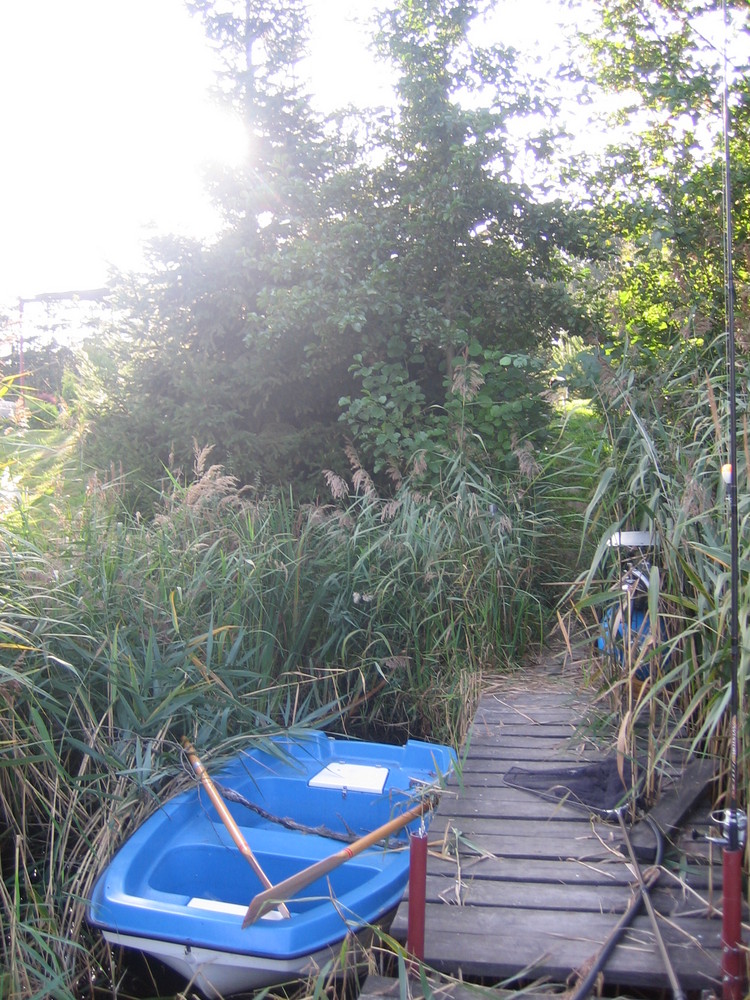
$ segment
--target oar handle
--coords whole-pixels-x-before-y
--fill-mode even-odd
[[[187,737],[183,736],[181,741],[193,769],[203,785],[224,825],[241,853],[251,866],[263,885],[267,888],[272,888],[272,884],[257,860],[217,789],[208,773],[201,762],[194,748]],[[288,909],[281,903],[279,909],[286,918],[290,916]]]
[[[243,921],[243,929],[253,923],[269,909],[278,904],[283,905],[282,901],[288,899],[302,889],[371,846],[401,829],[433,807],[434,803],[433,797],[428,795],[412,808],[346,847],[296,874],[256,895],[251,902]]]

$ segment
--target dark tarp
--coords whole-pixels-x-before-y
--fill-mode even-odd
[[[633,777],[630,761],[623,761],[623,778],[619,774],[617,757],[613,756],[599,762],[572,767],[547,768],[539,770],[531,770],[513,766],[504,776],[505,783],[513,787],[531,792],[548,800],[561,802],[603,815],[607,815],[625,806],[632,805],[633,789]]]

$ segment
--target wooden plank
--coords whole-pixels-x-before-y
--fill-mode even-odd
[[[448,794],[444,796],[446,810],[455,803],[457,808],[461,801],[476,796],[477,800],[490,800],[494,796],[496,803],[497,813],[499,817],[509,810],[519,817],[528,817],[531,822],[537,816],[542,816],[552,813],[563,805],[567,807],[565,816],[574,815],[580,820],[588,818],[589,812],[580,807],[575,807],[575,813],[568,812],[574,807],[569,803],[550,800],[525,789],[518,788],[505,782],[503,773],[466,774],[462,787],[448,785]]]
[[[585,808],[563,802],[550,801],[535,793],[505,785],[483,783],[467,786],[465,794],[458,793],[455,797],[451,795],[445,796],[436,815],[448,816],[479,813],[486,815],[494,815],[500,818],[509,805],[517,809],[519,803],[523,810],[521,816],[527,815],[532,822],[535,816],[550,814],[563,807],[569,810],[574,808],[581,822],[587,822],[589,814]]]
[[[563,705],[553,709],[539,709],[532,706],[524,707],[521,703],[511,708],[499,707],[490,707],[480,704],[475,714],[473,725],[474,730],[485,724],[498,725],[502,727],[515,725],[524,726],[530,730],[547,727],[570,731],[572,729],[592,726],[596,721],[593,713],[581,712],[573,713]]]
[[[587,710],[588,706],[582,703],[579,695],[569,689],[560,689],[534,692],[520,689],[506,694],[486,693],[479,698],[478,711],[487,710],[500,710],[510,712],[535,709],[557,711],[564,709],[570,714],[576,711],[583,712]]]
[[[463,880],[483,880],[501,882],[516,882],[526,885],[553,884],[571,888],[579,885],[604,886],[629,886],[632,882],[632,876],[624,863],[616,861],[592,862],[583,859],[561,861],[528,857],[520,859],[509,859],[497,856],[465,855],[459,859],[430,857],[428,875],[452,880],[459,871]],[[695,907],[701,906],[699,900],[692,896],[691,890],[699,893],[711,902],[715,902],[721,889],[722,874],[720,864],[712,870],[702,866],[684,865],[681,871],[672,878],[667,872],[663,877],[666,883],[684,887],[679,890]],[[712,887],[715,894],[709,899]]]
[[[598,836],[600,840],[614,848],[618,848],[620,839],[617,835],[620,829],[601,822],[592,823],[578,814],[565,819],[554,815],[545,820],[530,820],[525,817],[504,817],[500,823],[496,816],[488,816],[474,814],[462,818],[460,829],[465,836],[498,836],[552,839],[561,840],[568,837]],[[458,815],[457,810],[447,816],[436,816],[430,827],[429,840],[431,845],[441,840],[446,834],[450,835]],[[620,852],[625,855],[624,848]]]
[[[484,727],[474,731],[468,746],[472,753],[484,747],[500,748],[506,746],[511,748],[536,746],[540,747],[581,748],[601,755],[601,747],[597,746],[593,740],[582,734],[580,730],[572,726],[561,728],[542,727],[534,729],[522,726],[496,726]]]
[[[484,731],[499,730],[513,734],[523,732],[530,736],[558,736],[565,738],[577,733],[586,735],[593,727],[589,719],[563,711],[554,715],[548,713],[543,715],[519,712],[513,713],[489,712],[479,709],[473,720],[471,729],[472,737]]]
[[[483,733],[472,742],[469,752],[469,759],[491,759],[500,753],[510,757],[514,752],[518,763],[528,751],[545,752],[554,759],[557,755],[576,758],[584,758],[591,754],[594,760],[602,756],[591,744],[584,743],[571,734],[540,734],[532,737],[527,732],[505,737],[496,730],[492,733]]]
[[[432,906],[427,909],[425,963],[434,969],[472,976],[511,977],[530,967],[558,982],[563,982],[574,969],[581,968],[595,956],[617,921],[617,915],[608,913],[592,914],[569,912],[562,921],[559,913],[542,910],[515,910],[509,920],[508,911],[489,908]],[[686,933],[678,933],[666,922],[661,929],[670,955],[684,989],[703,989],[720,985],[720,920],[688,920]],[[638,917],[621,944],[614,951],[605,969],[605,981],[639,987],[666,988],[670,983],[656,955],[653,931],[647,918]]]
[[[476,856],[479,851],[499,856],[506,860],[515,859],[532,859],[561,861],[570,860],[580,860],[598,863],[610,860],[611,856],[604,851],[599,840],[592,835],[583,835],[573,838],[545,838],[538,836],[520,836],[506,835],[501,832],[474,836],[463,832],[457,841],[458,853],[470,857]]]
[[[429,904],[440,905],[505,908],[508,912],[508,919],[513,919],[512,911],[516,909],[534,909],[591,912],[593,908],[598,911],[615,912],[623,908],[623,900],[629,898],[628,885],[596,885],[593,892],[591,885],[568,885],[537,883],[513,880],[499,884],[495,881],[465,877],[449,879],[429,875],[426,887],[426,899]],[[673,889],[657,901],[657,896],[652,897],[660,911],[678,912],[681,896]]]
[[[514,911],[526,909],[567,912],[576,911],[593,914],[622,912],[635,890],[632,882],[624,884],[566,885],[515,880],[501,883],[468,877],[444,878],[430,875],[426,881],[426,902],[432,905],[490,907],[507,910],[507,920],[514,920]],[[693,917],[697,904],[694,898],[688,897],[676,887],[659,885],[651,891],[652,904],[660,915],[672,918]]]
[[[534,748],[551,750],[554,754],[556,749],[580,752],[587,751],[600,755],[601,751],[589,741],[580,738],[580,734],[575,729],[568,729],[567,732],[543,730],[532,733],[520,726],[504,730],[495,726],[492,731],[483,730],[476,733],[469,746],[472,756],[478,752],[485,757],[490,750],[497,751],[517,749],[521,750]]]
[[[649,813],[649,819],[657,825],[664,838],[668,840],[674,837],[685,818],[695,807],[708,790],[715,776],[715,762],[704,759],[697,759],[688,763],[681,778],[665,789],[659,799]],[[654,860],[656,848],[655,833],[648,822],[642,820],[628,833],[638,860],[650,863]]]
[[[548,767],[555,765],[560,766],[568,765],[573,766],[596,762],[602,759],[601,755],[594,754],[585,748],[568,746],[565,742],[540,740],[534,741],[520,739],[510,743],[499,739],[495,742],[489,741],[478,744],[473,749],[471,761],[487,760],[512,764],[529,761],[545,762]]]
[[[402,1000],[403,995],[413,1000],[424,1000],[425,992],[421,979],[415,976],[408,976],[405,981],[370,974],[366,979],[359,994],[359,1000]],[[434,976],[426,976],[427,986],[427,1000],[478,1000],[477,987],[465,986],[458,982],[439,978]],[[493,989],[492,996],[495,1000],[518,1000],[517,990]],[[523,994],[523,1000],[550,1000],[549,992],[541,993],[525,990]]]
[[[518,785],[506,782],[505,775],[522,760],[525,769],[543,774],[554,768],[571,768],[584,767],[598,762],[589,758],[576,758],[562,759],[547,753],[545,757],[543,754],[516,754],[504,758],[493,755],[487,758],[475,757],[463,767],[460,778],[452,786],[459,789],[474,784],[479,786],[489,783],[495,787],[505,787],[523,792],[530,799],[541,797],[531,789],[522,788]],[[493,776],[495,780],[489,781]]]
[[[537,720],[530,722],[521,717],[504,718],[500,717],[493,718],[488,716],[474,719],[466,745],[470,747],[475,739],[500,735],[513,739],[523,738],[530,740],[552,739],[567,740],[575,739],[585,742],[592,742],[586,725],[579,725],[578,719],[562,718],[545,722]]]
[[[559,885],[629,885],[632,879],[624,864],[608,862],[598,863],[581,860],[567,860],[560,861],[527,857],[519,865],[516,860],[500,857],[478,856],[460,859],[460,870],[464,879],[483,879],[505,882],[509,881],[535,883],[549,883]],[[455,859],[429,857],[428,873],[453,878],[458,867]]]

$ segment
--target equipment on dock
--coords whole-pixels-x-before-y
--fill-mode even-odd
[[[645,682],[655,674],[657,665],[657,648],[662,642],[662,631],[658,613],[654,615],[655,623],[651,621],[652,614],[649,602],[652,568],[652,550],[655,546],[655,536],[649,531],[616,531],[607,540],[607,548],[617,554],[619,575],[617,599],[605,609],[601,622],[601,633],[597,641],[597,648],[615,662],[618,669],[626,671],[632,688],[636,694]]]

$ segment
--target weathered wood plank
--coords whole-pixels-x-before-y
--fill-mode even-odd
[[[474,732],[470,745],[471,752],[493,749],[534,747],[563,748],[567,747],[582,748],[594,753],[601,751],[590,738],[585,737],[574,727],[563,729],[544,727],[531,731],[521,726],[503,727],[495,725],[492,729],[484,728]]]
[[[622,863],[605,862],[597,864],[580,860],[569,860],[559,861],[535,858],[509,859],[504,857],[475,855],[460,858],[460,870],[464,879],[483,879],[501,882],[513,881],[525,884],[544,883],[559,885],[590,885],[594,887],[602,885],[629,885],[633,878]],[[458,869],[456,859],[438,858],[430,856],[428,868],[429,872],[442,876],[453,877]]]
[[[427,910],[425,962],[438,971],[452,970],[470,976],[510,977],[529,967],[562,983],[573,970],[583,967],[599,950],[617,921],[617,915],[609,913],[594,914],[570,912],[562,919],[560,913],[543,910],[520,910],[512,912],[483,907],[431,907]],[[666,922],[661,929],[671,957],[684,989],[700,989],[718,985],[720,981],[720,921],[714,920],[683,921],[687,931],[681,934]],[[670,984],[656,953],[653,931],[647,918],[638,917],[607,963],[604,981],[639,987],[663,988]]]
[[[532,732],[536,729],[547,727],[569,732],[573,728],[585,728],[595,725],[597,721],[593,713],[573,712],[563,706],[553,709],[538,709],[533,706],[525,707],[520,705],[512,709],[501,707],[489,707],[480,703],[473,721],[473,730],[477,732],[484,724],[503,727],[524,726]]]
[[[400,1000],[405,995],[412,1000],[423,1000],[425,994],[420,978],[411,976],[403,983],[397,979],[373,975],[369,975],[366,980],[359,995],[359,1000]],[[427,997],[432,1000],[438,997],[442,1000],[477,1000],[478,995],[476,987],[467,986],[435,977],[427,977],[428,990]],[[494,989],[492,995],[495,1000],[515,1000],[519,993],[515,990]],[[523,1000],[550,1000],[550,993],[540,993],[524,990]]]
[[[531,859],[560,861],[571,860],[582,860],[599,863],[610,860],[611,856],[602,846],[596,836],[583,834],[568,838],[532,836],[513,836],[499,830],[495,833],[474,834],[461,830],[459,838],[452,838],[460,856],[475,857],[480,851],[499,856],[507,860],[514,859]]]
[[[577,860],[560,861],[534,858],[513,859],[477,855],[473,857],[469,855],[456,859],[430,857],[428,878],[432,876],[451,882],[459,873],[464,882],[484,881],[502,883],[517,883],[534,892],[538,886],[548,884],[561,887],[562,891],[581,885],[592,887],[592,909],[596,909],[599,890],[603,887],[627,887],[632,884],[633,877],[625,865],[615,861],[600,863]],[[703,866],[685,866],[675,883],[676,891],[688,901],[688,908],[702,909],[701,900],[692,895],[693,890],[711,905],[720,904],[721,882],[721,869],[720,865],[711,872]],[[666,885],[671,884],[671,879],[663,875]]]
[[[535,909],[592,912],[592,905],[598,902],[600,911],[616,912],[623,907],[629,895],[629,885],[597,885],[596,893],[592,893],[590,885],[566,885],[511,881],[500,884],[496,881],[471,878],[468,873],[463,873],[461,878],[442,878],[430,875],[427,880],[426,899],[428,904],[458,906],[491,907],[508,910],[508,919],[513,919],[513,910],[518,909]],[[674,891],[671,896],[666,895],[657,903],[657,896],[653,897],[660,910],[667,907],[669,912],[677,912],[680,898]]]
[[[539,795],[509,786],[504,783],[477,782],[470,785],[465,782],[463,794],[459,788],[456,795],[449,794],[444,796],[445,808],[442,801],[437,814],[446,816],[479,814],[501,818],[510,809],[516,816],[520,807],[520,818],[528,817],[531,826],[539,816],[553,816],[562,809],[573,810],[581,822],[587,822],[589,814],[586,809],[573,803],[550,801]],[[449,792],[453,791],[449,785]]]
[[[527,799],[531,801],[542,797],[530,789],[521,788],[520,786],[506,782],[505,777],[512,767],[522,764],[526,770],[544,773],[555,767],[573,768],[586,766],[597,762],[590,759],[572,759],[566,760],[548,755],[546,759],[525,759],[521,755],[503,759],[493,757],[486,760],[475,758],[463,769],[460,779],[450,783],[448,787],[459,788],[475,785],[479,787],[490,784],[494,788],[503,787],[510,791],[521,791]]]
[[[680,779],[666,788],[649,813],[649,822],[643,821],[637,824],[629,834],[637,859],[652,862],[654,855],[655,835],[650,823],[655,823],[666,840],[674,837],[684,819],[706,793],[715,776],[715,765],[713,761],[697,759],[689,763]]]
[[[593,914],[622,912],[636,889],[632,881],[622,884],[598,884],[594,893],[591,885],[565,885],[550,883],[508,881],[501,883],[468,877],[444,878],[432,875],[427,878],[426,901],[432,905],[488,907],[508,910],[507,919],[513,920],[515,911],[524,909],[567,912],[578,911]],[[671,917],[692,917],[696,912],[703,913],[694,899],[687,896],[675,886],[659,886],[651,890],[652,901],[657,913]]]
[[[571,694],[570,688],[566,691],[561,689],[556,691],[551,690],[543,694],[534,692],[515,691],[502,696],[493,694],[480,696],[477,710],[496,714],[529,715],[533,718],[535,713],[542,715],[546,713],[552,715],[566,713],[566,718],[587,716],[592,711],[592,701],[585,695]]]
[[[524,732],[528,737],[536,736],[568,738],[586,726],[585,720],[573,719],[565,716],[542,718],[527,717],[520,714],[511,716],[506,714],[482,712],[481,708],[475,717],[471,731],[470,743],[484,732],[494,729],[510,732]]]
[[[590,763],[603,759],[601,755],[594,754],[590,748],[570,745],[563,741],[531,740],[519,739],[509,743],[498,738],[496,742],[481,743],[473,748],[471,761],[486,761],[518,763],[528,761],[544,761],[549,766],[556,762],[559,766]]]
[[[499,824],[496,817],[478,814],[462,817],[460,829],[465,836],[481,835],[552,839],[560,840],[567,837],[595,836],[615,849],[619,843],[619,827],[601,822],[590,823],[586,817],[582,818],[580,813],[566,818],[561,818],[553,813],[547,820],[531,820],[526,817],[506,816]],[[449,816],[436,816],[430,827],[429,838],[431,845],[454,829],[458,813],[457,807]]]

